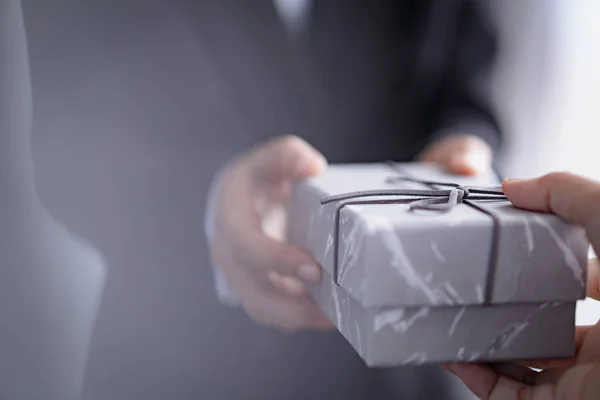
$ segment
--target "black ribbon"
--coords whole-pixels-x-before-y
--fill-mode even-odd
[[[334,254],[333,277],[335,284],[339,286],[339,247],[340,215],[343,208],[350,205],[409,204],[410,210],[428,210],[440,212],[448,212],[459,204],[465,204],[491,217],[493,221],[492,244],[488,263],[484,293],[484,304],[491,304],[495,273],[497,265],[498,245],[500,234],[500,218],[489,210],[478,205],[475,201],[496,200],[507,200],[501,188],[485,188],[459,185],[454,183],[421,180],[403,176],[395,176],[387,179],[386,182],[392,184],[399,181],[405,181],[417,183],[429,186],[431,190],[407,189],[389,189],[358,191],[325,197],[320,200],[322,205],[336,203],[334,222],[335,226],[333,238]],[[451,189],[435,189],[440,186]],[[396,166],[392,166],[396,171]],[[374,199],[370,197],[379,197]]]

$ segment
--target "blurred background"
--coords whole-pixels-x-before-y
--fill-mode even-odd
[[[496,99],[509,140],[504,156],[504,165],[509,175],[534,176],[552,170],[567,170],[595,178],[600,177],[600,168],[593,154],[600,139],[595,127],[596,107],[600,99],[600,78],[594,73],[600,61],[600,44],[593,40],[599,29],[595,17],[600,11],[600,4],[591,0],[586,0],[575,3],[559,0],[552,0],[541,4],[537,1],[513,2],[496,0],[492,2],[503,42],[500,60],[496,74]]]
[[[208,312],[218,307],[212,281],[207,281],[198,264],[204,245],[203,218],[206,189],[193,186],[196,181],[207,182],[222,159],[198,161],[198,147],[207,146],[230,155],[247,147],[254,140],[241,134],[237,143],[223,142],[218,135],[207,135],[199,143],[192,118],[204,121],[217,132],[221,128],[215,114],[232,100],[215,85],[194,79],[197,71],[214,71],[210,55],[200,46],[185,14],[165,1],[106,1],[24,0],[25,20],[29,39],[34,98],[33,152],[36,165],[37,188],[46,207],[71,230],[90,241],[107,259],[108,279],[89,357],[85,387],[86,400],[219,398],[219,389],[208,393],[205,389],[231,386],[259,367],[243,359],[220,366],[206,359],[226,359],[248,350],[239,338],[240,325],[229,316],[236,311]],[[554,170],[567,170],[600,179],[598,116],[600,101],[600,29],[600,2],[593,0],[491,1],[493,19],[500,32],[500,55],[494,74],[494,98],[507,139],[502,159],[506,175],[528,177]],[[265,334],[261,327],[244,327],[256,355],[268,350],[276,354],[280,339]],[[586,300],[577,311],[579,323],[595,323],[600,315],[598,304]],[[310,337],[295,337],[299,353],[310,353]],[[346,353],[345,343],[337,342],[331,346],[331,357]],[[286,391],[294,391],[294,382],[288,387],[271,390],[272,395],[284,399]],[[256,373],[251,377],[264,386],[273,385],[269,377]],[[274,357],[264,368],[277,368],[287,361]],[[223,344],[208,350],[196,345],[202,341]],[[239,130],[245,121],[227,121],[231,129]],[[471,397],[457,384],[451,388],[466,399]]]
[[[503,166],[508,176],[531,177],[558,170],[570,171],[600,180],[600,165],[596,154],[600,141],[597,125],[597,108],[600,103],[600,75],[596,72],[600,64],[600,42],[591,39],[600,34],[600,28],[596,18],[600,13],[600,4],[592,0],[573,2],[561,0],[517,2],[494,0],[493,5],[503,44],[500,59],[495,76],[495,96],[507,137],[507,144],[503,156]],[[597,322],[600,312],[599,303],[590,299],[580,303],[577,321],[581,324],[592,324]]]

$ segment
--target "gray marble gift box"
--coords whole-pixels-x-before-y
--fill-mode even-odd
[[[586,270],[588,242],[583,229],[566,223],[556,216],[516,209],[507,200],[466,200],[477,207],[462,203],[447,211],[410,210],[410,204],[356,204],[339,207],[339,202],[320,204],[324,197],[352,192],[386,189],[449,189],[417,182],[388,180],[400,176],[422,180],[450,182],[465,186],[499,186],[494,176],[471,178],[451,176],[432,164],[406,163],[393,166],[382,164],[354,164],[329,166],[327,174],[296,184],[288,208],[290,241],[308,251],[324,269],[323,283],[310,288],[313,298],[369,366],[386,366],[455,361],[494,361],[521,359],[571,357],[574,351],[575,302],[585,297]],[[384,200],[374,195],[367,200]],[[337,267],[333,261],[337,248]]]

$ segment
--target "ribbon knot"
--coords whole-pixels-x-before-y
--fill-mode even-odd
[[[453,183],[421,180],[402,176],[394,176],[387,179],[386,183],[392,183],[400,181],[412,182],[428,186],[431,190],[417,189],[387,189],[358,191],[325,197],[320,200],[321,204],[336,203],[334,218],[334,252],[333,279],[335,284],[339,286],[339,255],[340,213],[343,208],[350,205],[389,204],[409,204],[409,210],[428,210],[440,212],[446,212],[453,209],[457,205],[463,203],[491,217],[493,221],[492,242],[487,270],[483,304],[489,305],[492,301],[492,292],[497,261],[498,245],[500,233],[500,221],[498,216],[490,210],[478,205],[475,201],[496,200],[507,200],[501,188],[495,187],[481,188],[461,185]],[[436,189],[436,187],[450,187],[450,189]]]
[[[385,181],[392,184],[399,181],[405,181],[419,183],[433,187],[437,186],[448,187],[452,189],[431,189],[427,190],[419,189],[387,189],[350,192],[338,195],[329,196],[321,199],[321,204],[326,204],[334,202],[346,202],[353,199],[365,199],[353,201],[352,204],[409,204],[410,210],[428,210],[444,212],[448,211],[467,200],[507,200],[501,188],[482,188],[462,186],[454,183],[427,181],[395,176]],[[382,197],[379,199],[367,199],[367,198]],[[380,199],[388,196],[392,199]]]
[[[449,190],[448,198],[432,198],[417,200],[409,203],[409,209],[414,210],[416,209],[427,210],[448,211],[457,205],[463,203],[463,200],[468,198],[470,194],[469,189],[461,186]]]

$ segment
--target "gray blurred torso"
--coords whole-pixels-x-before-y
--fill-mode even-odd
[[[294,132],[306,137],[332,161],[373,161],[391,158],[405,159],[414,154],[416,142],[410,117],[398,117],[397,91],[405,85],[402,53],[388,58],[389,49],[409,45],[392,37],[386,41],[372,22],[382,19],[392,26],[395,22],[381,6],[334,17],[343,8],[323,7],[314,15],[314,34],[290,39],[270,2],[216,2],[116,1],[88,2],[25,2],[26,23],[29,36],[34,92],[34,154],[39,194],[52,213],[103,253],[109,268],[108,284],[92,344],[85,399],[285,399],[386,398],[386,385],[381,372],[367,370],[338,333],[285,335],[254,325],[240,312],[217,304],[202,228],[207,188],[214,171],[231,156],[276,134]],[[408,399],[425,397],[442,389],[415,378],[438,370],[397,370],[397,382]]]

